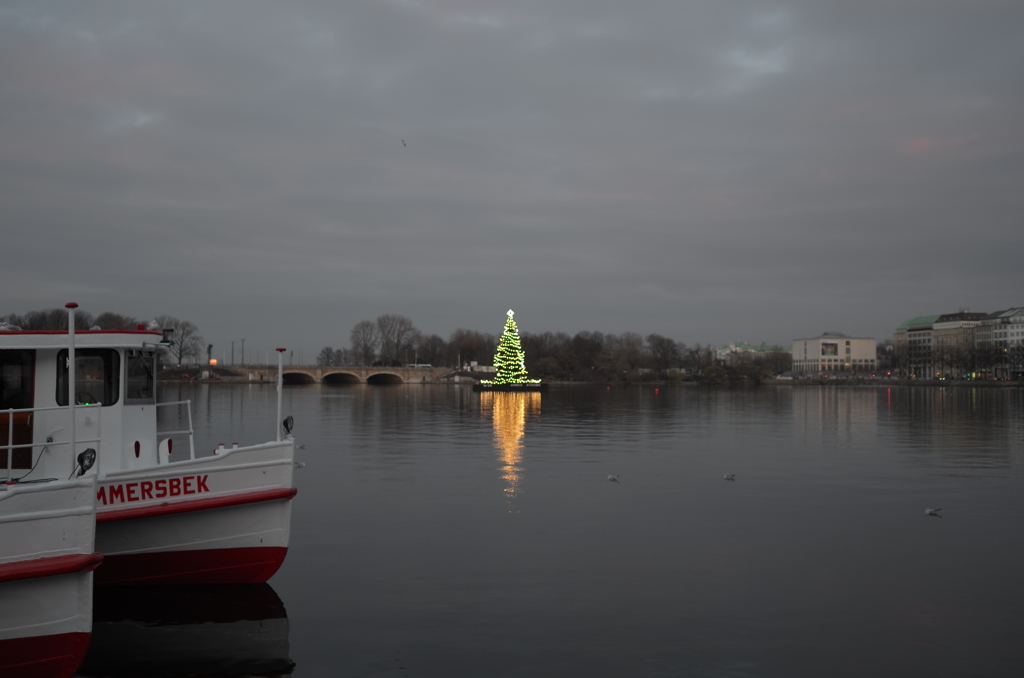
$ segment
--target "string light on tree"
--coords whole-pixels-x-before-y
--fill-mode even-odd
[[[499,341],[493,363],[495,370],[495,378],[491,380],[483,380],[479,383],[485,387],[520,387],[524,385],[539,385],[542,381],[538,379],[529,379],[525,364],[525,353],[522,349],[517,325],[514,319],[514,312],[510,309],[507,313],[507,319],[503,333]]]

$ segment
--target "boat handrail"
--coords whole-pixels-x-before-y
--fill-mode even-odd
[[[183,401],[161,402],[156,403],[157,408],[161,407],[178,406],[184,405],[188,416],[188,429],[180,430],[157,430],[156,436],[158,447],[162,438],[167,439],[173,435],[184,434],[188,434],[189,440],[190,461],[195,459],[194,440],[194,430],[191,412],[191,400],[181,400]]]
[[[68,446],[72,454],[72,473],[77,462],[74,453],[75,445],[93,443],[100,445],[102,436],[87,439],[75,437],[74,441],[52,441],[52,434],[47,436],[47,440],[43,442],[32,442],[14,443],[13,439],[14,435],[15,423],[14,415],[28,413],[28,421],[31,421],[31,417],[38,412],[57,411],[62,411],[70,409],[66,406],[50,406],[48,407],[18,408],[9,408],[5,410],[0,410],[0,419],[6,415],[7,435],[6,445],[0,443],[0,451],[4,452],[7,460],[6,465],[6,475],[3,482],[12,483],[13,470],[25,470],[13,468],[13,459],[15,450],[28,448],[33,451],[37,448],[45,448],[64,446]],[[101,431],[102,409],[102,403],[92,403],[85,405],[76,405],[74,409],[90,410],[97,409],[97,431]],[[40,460],[36,460],[22,478],[31,473]],[[98,458],[96,465],[98,470]]]
[[[27,412],[60,411],[67,410],[68,406],[51,406],[47,407],[19,408],[10,408],[0,410],[0,414],[5,414],[9,412],[17,414]],[[76,404],[75,409],[101,408],[104,404],[98,401],[97,403],[81,404]]]

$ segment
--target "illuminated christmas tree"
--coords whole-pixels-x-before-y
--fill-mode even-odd
[[[474,390],[542,390],[543,385],[539,379],[529,379],[525,366],[525,354],[522,350],[517,326],[513,318],[514,312],[509,309],[505,328],[499,342],[494,360],[496,375],[493,380],[481,380],[478,385],[474,386]]]
[[[528,374],[525,368],[525,354],[522,349],[517,326],[513,318],[514,312],[509,309],[505,327],[497,348],[493,363],[496,370],[496,375],[492,383],[498,385],[510,384],[529,383]]]

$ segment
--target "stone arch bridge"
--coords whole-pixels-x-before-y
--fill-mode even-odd
[[[319,383],[331,385],[362,384],[401,384],[442,383],[445,377],[453,373],[452,368],[430,367],[384,367],[362,366],[304,366],[284,365],[282,372],[283,384],[312,384]],[[240,366],[229,368],[244,379],[253,382],[275,382],[277,377],[277,366]]]

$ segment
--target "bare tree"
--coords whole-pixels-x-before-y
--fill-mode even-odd
[[[362,365],[369,365],[375,360],[378,344],[378,330],[372,321],[364,320],[356,324],[352,329],[350,333],[351,348],[355,362]]]
[[[205,347],[203,339],[194,323],[166,315],[159,315],[154,319],[160,329],[173,329],[172,342],[169,350],[177,365],[181,365],[184,359],[193,358],[197,363]]]
[[[329,346],[323,348],[318,355],[316,359],[316,364],[321,367],[328,366],[339,366],[348,364],[352,364],[351,353],[348,349],[335,349]]]
[[[448,343],[449,362],[459,368],[464,364],[476,361],[481,364],[490,365],[493,359],[497,344],[497,339],[492,335],[462,328],[458,328],[451,334]]]
[[[95,317],[94,324],[103,330],[134,329],[140,324],[138,320],[133,317],[110,312],[104,312]]]
[[[599,365],[606,375],[622,377],[643,366],[645,359],[643,338],[638,334],[630,332],[626,332],[620,335],[607,335],[604,340],[603,349],[599,358]]]
[[[708,368],[715,365],[717,358],[715,349],[711,345],[703,346],[698,343],[684,356],[684,364],[690,369],[693,374],[698,375],[702,374]]]
[[[380,361],[386,364],[399,364],[404,351],[414,338],[417,331],[412,321],[404,316],[393,314],[383,314],[376,319],[376,324],[380,345]]]
[[[49,331],[68,330],[68,318],[66,310],[57,308],[41,311],[31,311],[25,314],[23,328],[32,330]],[[80,318],[84,318],[85,314],[76,311],[76,330],[81,323]]]
[[[726,374],[730,374],[735,378],[747,379],[759,383],[773,374],[765,365],[761,356],[756,356],[751,352],[735,352],[730,356],[729,369]]]
[[[551,376],[562,373],[561,363],[571,338],[564,332],[555,333],[547,331],[540,333],[521,333],[521,346],[525,353],[527,370],[532,374],[539,364],[543,364],[545,374]]]
[[[23,315],[10,314],[2,319],[25,330],[40,331],[59,331],[68,329],[67,310],[59,307],[42,311],[31,311]],[[78,310],[75,314],[75,330],[86,330],[94,324],[93,316],[87,312]]]
[[[648,349],[651,359],[651,365],[654,370],[658,372],[665,372],[670,368],[678,366],[680,357],[678,346],[676,342],[671,339],[658,334],[651,334],[646,337]]]
[[[875,367],[878,373],[890,372],[894,369],[893,350],[893,344],[891,339],[887,340],[881,340],[876,343],[876,360]]]
[[[793,360],[791,351],[782,349],[768,351],[758,357],[758,361],[767,371],[773,375],[778,375],[788,370],[792,369]]]
[[[423,334],[418,329],[414,329],[414,331],[405,339],[403,344],[399,348],[399,355],[403,363],[420,363],[419,354],[419,347],[423,341]]]
[[[332,347],[328,346],[323,348],[316,358],[316,365],[321,367],[326,366],[332,366],[337,364],[336,359],[336,352]]]
[[[605,336],[602,332],[582,331],[576,334],[569,343],[572,356],[572,363],[561,362],[574,372],[577,378],[585,379],[590,375],[595,374],[605,341]]]
[[[424,337],[421,335],[417,347],[417,362],[430,364],[436,366],[445,364],[445,360],[448,347],[446,342],[439,336],[435,334]]]

